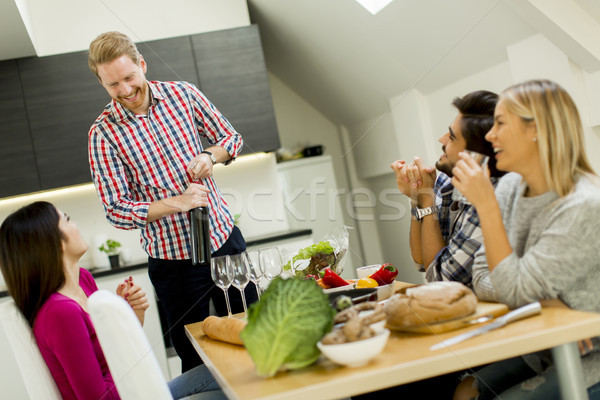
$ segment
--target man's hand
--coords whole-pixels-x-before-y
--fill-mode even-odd
[[[435,167],[426,167],[420,157],[415,157],[414,162],[410,165],[407,173],[411,182],[411,185],[416,184],[417,189],[417,205],[422,208],[433,206],[435,203],[435,197],[433,191],[436,179],[436,172]]]
[[[196,183],[192,183],[182,195],[171,197],[156,201],[150,204],[148,211],[147,222],[150,223],[169,215],[180,212],[185,212],[197,207],[205,207],[209,205],[207,194],[211,191],[203,185]]]
[[[211,176],[213,171],[213,164],[211,158],[208,154],[202,153],[192,159],[186,168],[187,172],[193,177],[193,180],[203,179]]]
[[[436,175],[435,168],[424,166],[422,159],[416,156],[412,164],[406,164],[405,160],[398,160],[391,164],[391,168],[395,171],[397,185],[400,191],[405,195],[411,198],[411,203],[420,205],[418,207],[427,207],[433,205],[433,188],[435,183]]]
[[[394,172],[396,176],[396,180],[399,191],[411,199],[411,201],[416,201],[416,190],[411,186],[411,182],[407,174],[408,166],[404,160],[397,160],[391,164],[391,167]]]
[[[192,183],[182,195],[169,198],[163,200],[164,203],[180,212],[185,212],[197,207],[205,207],[209,204],[207,196],[210,190],[203,185],[196,183]]]

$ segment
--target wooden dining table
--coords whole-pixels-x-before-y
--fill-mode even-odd
[[[443,340],[478,327],[470,326],[444,333],[424,334],[393,331],[383,351],[367,365],[353,368],[336,365],[322,357],[313,365],[299,370],[278,372],[274,377],[264,378],[257,375],[253,361],[244,347],[213,340],[202,334],[201,322],[185,325],[186,333],[198,353],[229,399],[249,400],[338,399],[412,382],[501,360],[545,349],[551,349],[557,369],[563,399],[587,399],[577,341],[600,335],[600,314],[583,312],[560,308],[543,308],[541,314],[511,323],[503,327],[454,345],[433,351],[429,348]]]

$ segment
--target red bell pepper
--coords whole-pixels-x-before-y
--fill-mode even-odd
[[[383,264],[381,268],[368,277],[377,281],[380,286],[390,284],[394,281],[398,274],[397,269],[391,264],[387,263]]]
[[[321,275],[324,283],[332,288],[349,285],[349,283],[334,272],[330,268],[326,268],[318,273],[322,274]]]

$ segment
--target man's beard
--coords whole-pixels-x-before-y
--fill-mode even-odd
[[[439,161],[437,162],[436,163],[436,169],[442,172],[448,176],[451,177],[453,176],[452,171],[453,166],[448,164],[446,164],[440,163]]]

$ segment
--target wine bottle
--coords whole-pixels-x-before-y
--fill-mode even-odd
[[[209,265],[211,256],[209,224],[208,207],[197,207],[189,211],[189,216],[191,233],[192,263],[195,265]]]

